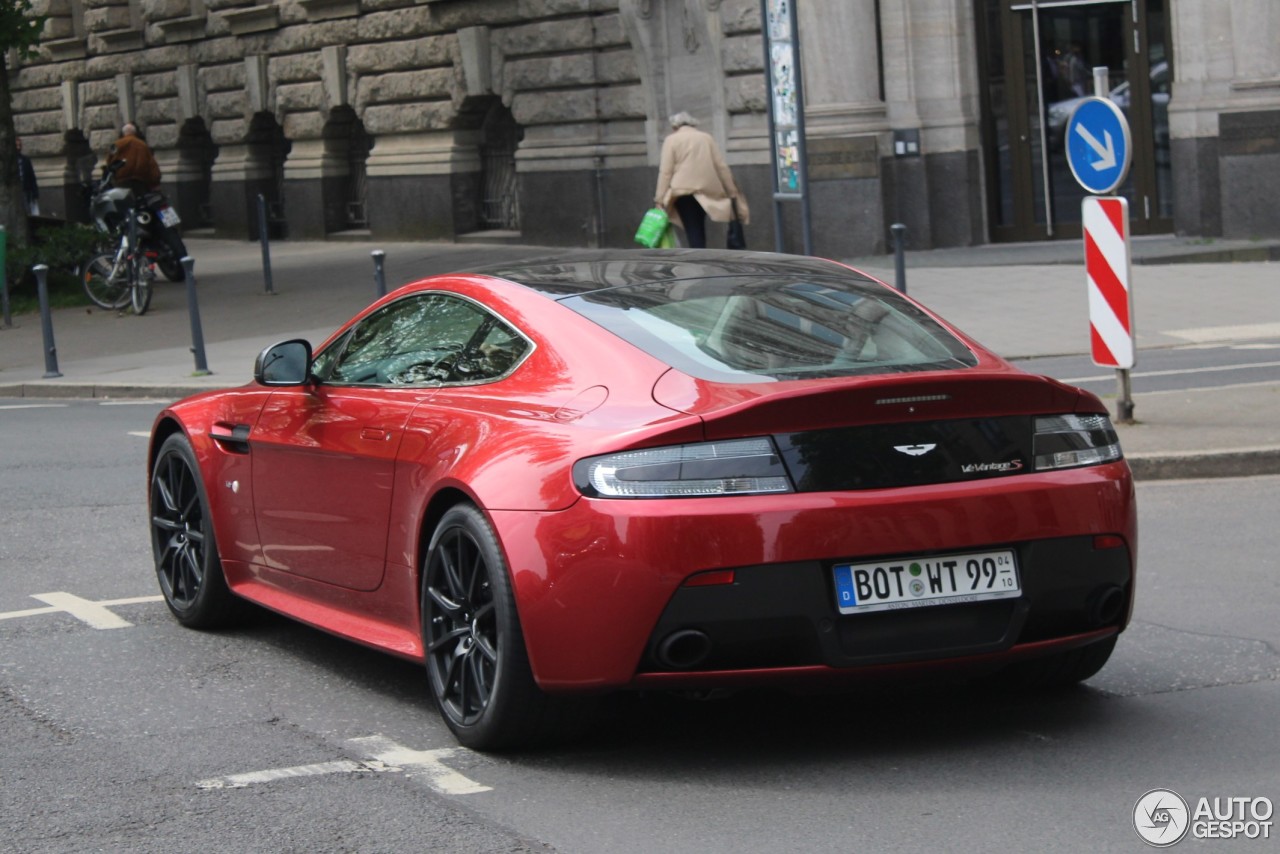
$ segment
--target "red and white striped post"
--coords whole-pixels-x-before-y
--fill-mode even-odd
[[[1124,197],[1092,196],[1083,199],[1082,214],[1089,305],[1092,359],[1096,365],[1116,368],[1119,390],[1117,405],[1117,421],[1132,424],[1134,407],[1131,394],[1129,371],[1135,364],[1134,306],[1131,275],[1128,202]]]

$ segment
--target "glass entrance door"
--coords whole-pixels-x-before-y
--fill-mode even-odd
[[[1134,234],[1172,231],[1168,118],[1169,69],[1164,42],[1164,0],[988,0],[984,3],[985,39],[984,141],[992,240],[1001,241],[1080,237],[1081,199],[1087,194],[1072,177],[1065,155],[1065,131],[1072,112],[1082,99],[1094,95],[1094,68],[1108,69],[1107,93],[1129,119],[1134,155],[1129,177],[1117,192],[1130,201],[1131,228]]]

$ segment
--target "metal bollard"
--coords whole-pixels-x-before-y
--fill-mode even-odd
[[[380,298],[386,295],[387,291],[384,268],[385,255],[385,251],[381,250],[373,250],[371,253],[374,265],[374,280],[376,297]]]
[[[197,296],[196,284],[193,270],[194,260],[190,255],[184,256],[181,260],[185,273],[185,282],[193,345],[191,349],[195,359],[195,376],[204,376],[212,374],[207,363]]]
[[[268,224],[265,198],[263,194],[257,194],[257,208],[259,233],[263,263],[264,277],[264,293],[274,295],[269,246]]]
[[[0,224],[0,306],[3,316],[3,325],[7,328],[12,327],[11,309],[6,270],[6,256],[7,234],[5,227]]]
[[[40,263],[32,268],[37,280],[38,299],[41,314],[42,334],[45,357],[45,379],[61,377],[64,375],[58,369],[47,283],[48,266]]]
[[[903,294],[907,292],[904,249],[906,226],[901,223],[895,223],[890,226],[893,238],[895,261],[895,288]]]

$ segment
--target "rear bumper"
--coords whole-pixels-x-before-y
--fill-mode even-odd
[[[993,673],[1011,664],[1077,648],[1104,641],[1119,632],[1118,628],[1111,627],[1076,635],[1031,643],[1017,644],[1005,650],[945,659],[932,659],[844,668],[823,665],[687,672],[655,672],[638,674],[630,687],[640,690],[738,689],[765,685],[777,687],[805,689],[839,688],[900,682],[916,682],[939,677],[963,678]]]
[[[1131,609],[1136,558],[1136,515],[1128,467],[1120,464],[971,483],[853,492],[647,501],[583,500],[559,513],[497,511],[490,513],[508,558],[531,666],[541,687],[555,692],[663,685],[690,687],[854,678],[878,668],[924,667],[925,663],[970,660],[991,665],[1102,639],[1123,629]],[[838,613],[831,567],[840,562],[998,548],[1016,550],[1024,593],[1016,599],[847,616]],[[665,639],[687,628],[707,635],[709,651],[672,665],[656,652]],[[735,569],[733,585],[682,587],[690,575],[714,569]],[[1104,622],[1087,614],[1100,589],[1119,589]],[[1094,549],[1095,535],[1120,536],[1120,548]]]
[[[848,615],[835,611],[831,562],[823,561],[736,568],[733,584],[677,588],[651,634],[640,668],[641,675],[666,671],[712,671],[821,665],[834,668],[853,668],[993,654],[1020,646],[1086,635],[1101,629],[1120,629],[1132,595],[1132,571],[1127,547],[1096,548],[1091,535],[992,545],[1014,550],[1023,592],[1016,598]]]

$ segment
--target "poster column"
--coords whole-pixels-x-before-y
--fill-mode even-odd
[[[794,4],[798,0],[761,0],[766,70],[769,94],[768,99],[772,158],[775,246],[778,252],[786,251],[781,203],[796,200],[801,206],[803,246],[805,255],[813,255],[806,164],[803,85],[798,27]]]

